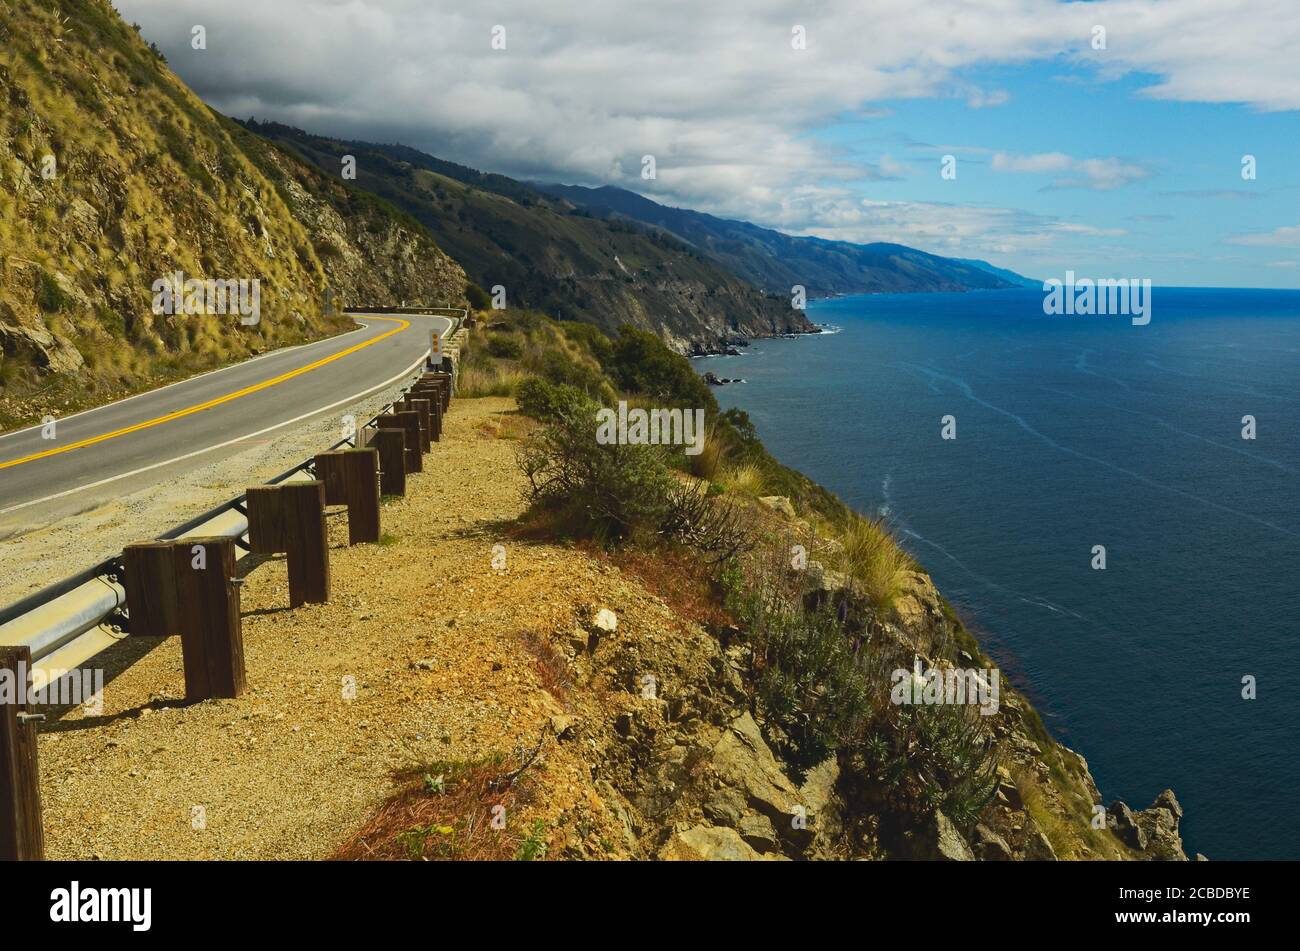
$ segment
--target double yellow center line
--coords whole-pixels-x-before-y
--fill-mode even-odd
[[[93,445],[170,422],[232,401],[239,398],[264,390],[317,369],[404,331],[412,325],[408,321],[397,318],[366,315],[367,320],[381,320],[401,325],[387,332],[305,366],[214,399],[120,429],[6,462],[0,462],[0,470],[9,468]]]

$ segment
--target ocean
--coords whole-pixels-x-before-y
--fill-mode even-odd
[[[1184,847],[1214,859],[1300,859],[1300,825],[1294,815],[1300,773],[1300,291],[1154,288],[1150,324],[1135,327],[1127,316],[1045,316],[1040,290],[854,296],[813,302],[808,316],[832,332],[803,338],[756,341],[742,356],[698,358],[696,369],[747,381],[714,389],[721,406],[747,410],[769,450],[864,512],[884,516],[952,603],[973,619],[983,645],[1039,709],[1053,734],[1086,757],[1105,799],[1143,809],[1168,786],[1185,808]],[[955,417],[955,440],[940,438],[944,416]],[[1254,678],[1257,699],[1243,699],[1243,678]],[[1242,439],[1245,416],[1254,417],[1256,439]],[[1097,545],[1105,546],[1105,570],[1092,568]]]

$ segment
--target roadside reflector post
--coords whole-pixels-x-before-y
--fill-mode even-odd
[[[179,606],[173,550],[176,543],[172,541],[148,541],[128,545],[123,549],[124,579],[130,635],[144,637],[168,637],[180,633]]]
[[[366,542],[377,543],[380,539],[380,507],[379,452],[373,448],[347,450],[340,453],[344,475],[344,484],[349,523],[349,543],[353,545]]]
[[[374,431],[370,444],[378,450],[381,479],[381,490],[384,495],[405,496],[405,446],[406,434],[404,429],[396,428],[382,428]]]
[[[28,860],[37,861],[45,859],[37,752],[36,724],[26,703],[31,669],[31,654],[28,646],[0,646],[0,670],[12,686],[14,694],[0,702],[0,861]]]
[[[328,536],[325,517],[325,484],[319,480],[283,483],[279,486],[284,496],[290,605],[296,608],[305,603],[326,603],[329,597],[329,559]]]
[[[187,702],[217,698],[235,698],[243,693],[246,686],[239,590],[234,578],[235,540],[227,537],[195,537],[176,540],[173,551],[176,576]]]

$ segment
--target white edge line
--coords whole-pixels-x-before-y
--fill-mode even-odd
[[[410,366],[391,378],[356,394],[346,397],[328,405],[255,432],[163,461],[45,497],[29,501],[0,510],[1,516],[32,506],[52,501],[176,463],[262,435],[320,414],[344,404],[359,400],[390,385],[408,375],[425,362],[431,351],[427,349],[424,354]]]
[[[88,408],[65,417],[56,417],[57,423],[64,423],[85,415],[114,407],[139,398],[153,394],[212,375],[244,367],[266,358],[292,353],[299,350],[338,340],[373,326],[367,323],[346,332],[316,341],[273,350],[227,366],[213,369],[108,403]],[[15,436],[42,428],[44,424],[39,423],[11,432],[0,434],[0,441]],[[350,315],[355,316],[372,316],[370,315]]]

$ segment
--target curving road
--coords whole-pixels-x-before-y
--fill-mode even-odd
[[[0,537],[36,527],[132,491],[161,482],[246,448],[248,441],[349,404],[417,370],[429,349],[430,331],[449,332],[452,320],[437,316],[356,314],[359,329],[315,343],[278,350],[241,363],[58,420],[54,439],[46,439],[40,425],[0,436]]]

